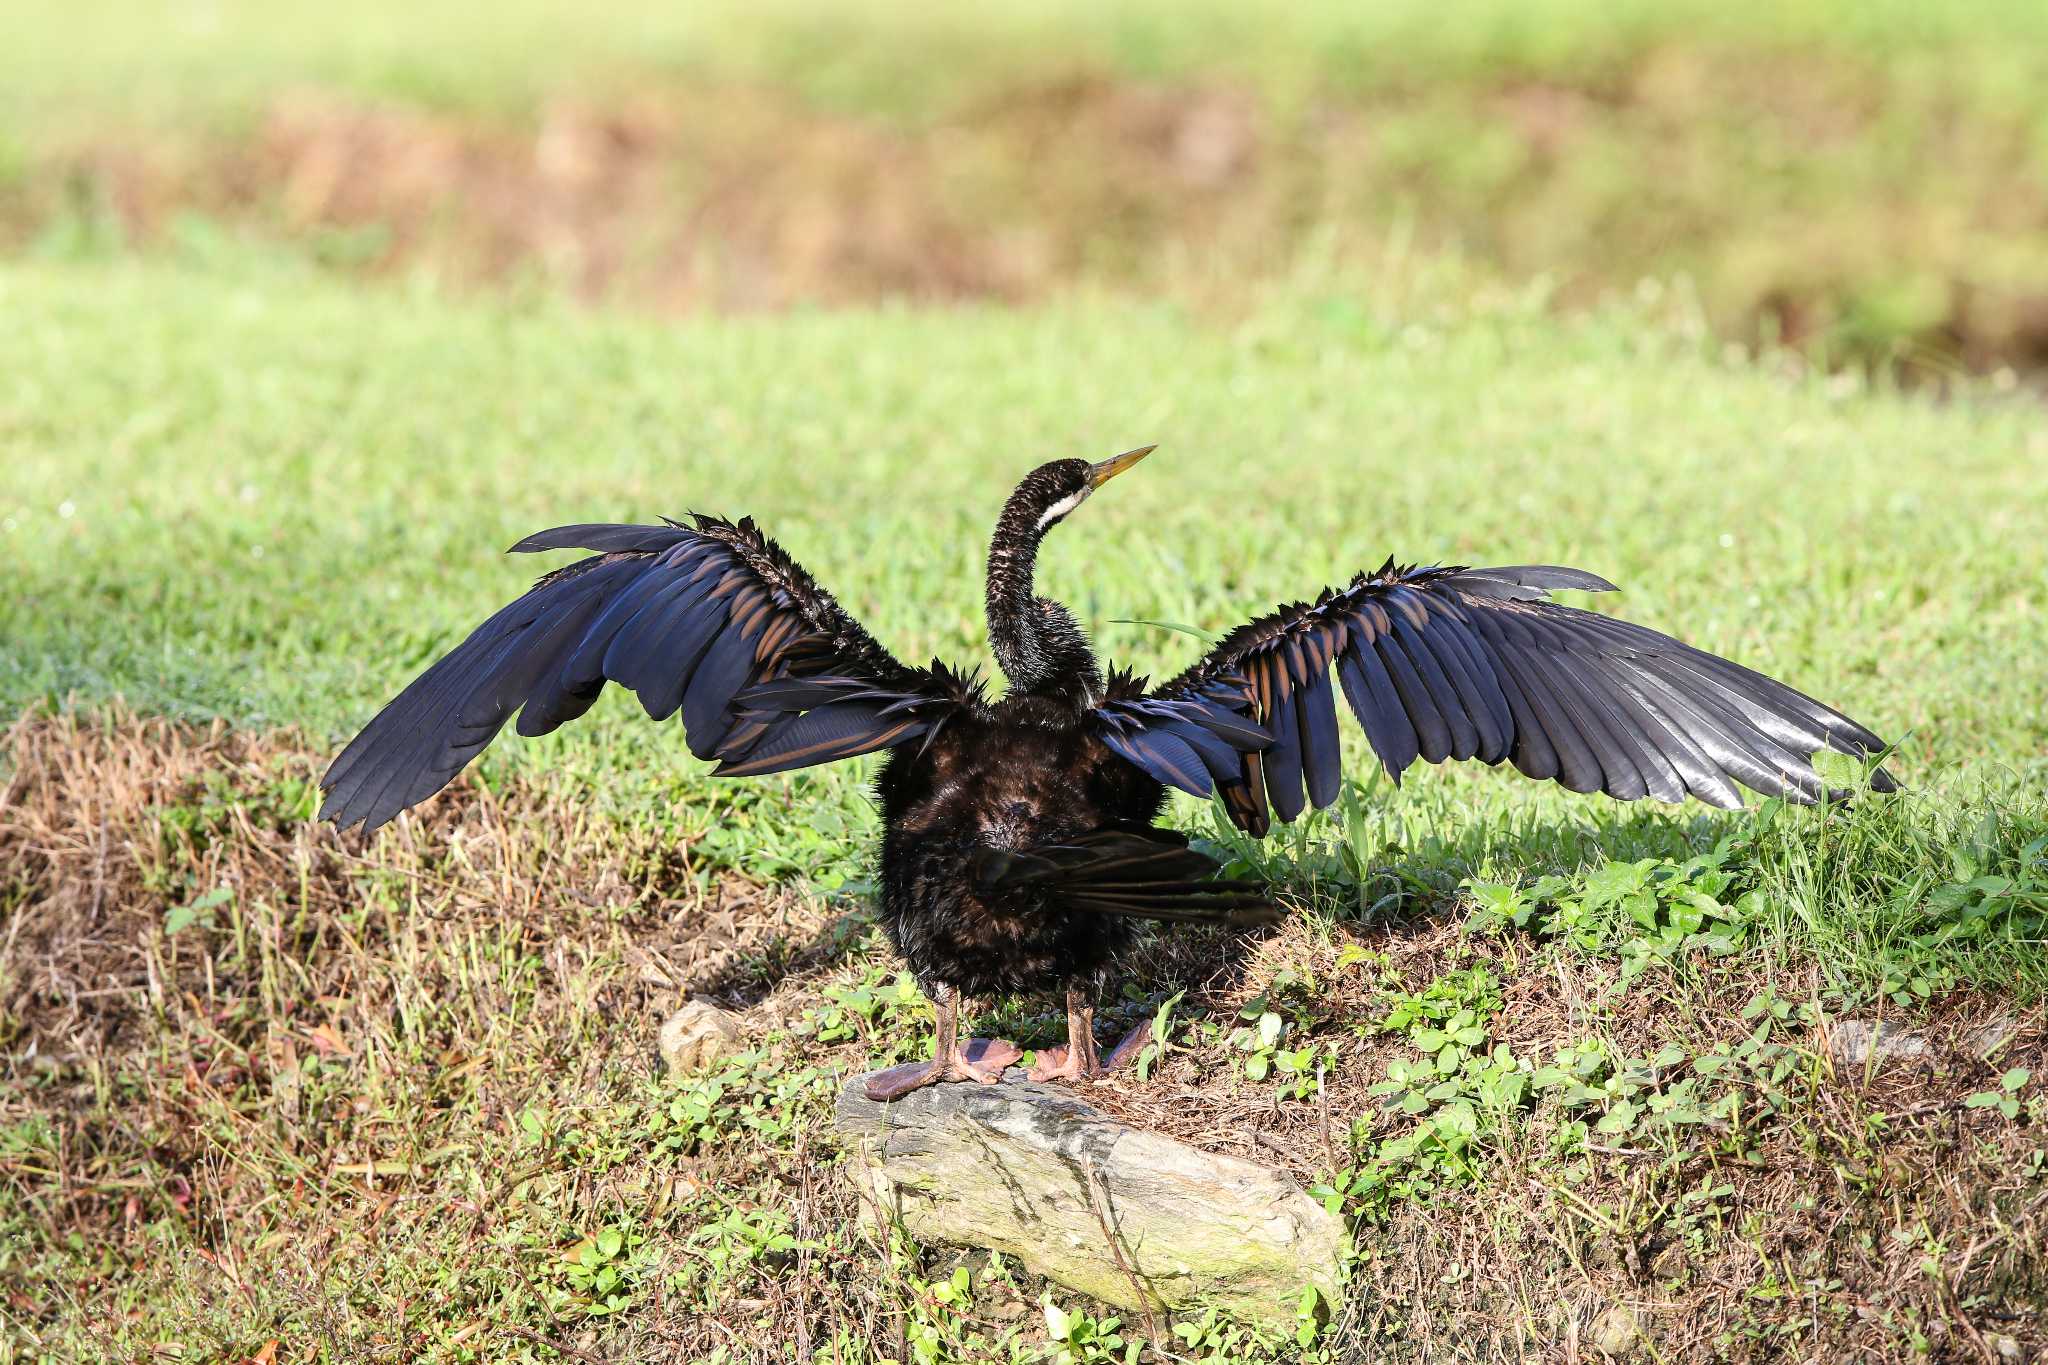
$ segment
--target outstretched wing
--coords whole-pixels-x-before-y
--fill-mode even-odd
[[[1237,629],[1192,669],[1149,695],[1111,694],[1096,711],[1097,731],[1114,750],[1161,781],[1201,796],[1218,790],[1239,827],[1262,836],[1275,813],[1285,821],[1335,800],[1341,781],[1332,670],[1376,755],[1395,781],[1416,758],[1510,760],[1525,774],[1579,791],[1678,802],[1688,794],[1723,808],[1742,804],[1735,784],[1805,804],[1827,795],[1810,761],[1822,747],[1866,759],[1887,747],[1877,734],[1784,684],[1648,629],[1548,600],[1548,589],[1613,590],[1612,583],[1578,570],[1551,566],[1397,568],[1390,563],[1310,602],[1292,604]],[[1267,738],[1258,748],[1223,741],[1221,717],[1254,721]],[[1889,791],[1893,780],[1879,768],[1872,785]]]
[[[722,775],[760,774],[827,762],[926,737],[974,693],[974,684],[941,668],[913,669],[898,662],[748,518],[735,523],[699,515],[689,526],[577,525],[541,532],[511,547],[519,553],[579,548],[599,553],[543,576],[530,591],[494,615],[390,702],[339,756],[323,778],[323,818],[373,829],[445,786],[487,744],[516,710],[521,735],[545,734],[588,710],[608,681],[632,690],[655,721],[681,711],[691,752],[719,760]]]

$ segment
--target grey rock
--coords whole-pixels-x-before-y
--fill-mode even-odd
[[[924,1088],[886,1106],[867,1099],[859,1076],[847,1085],[836,1104],[835,1128],[853,1153],[847,1167],[871,1215],[897,1219],[918,1240],[998,1250],[1059,1284],[1130,1311],[1213,1304],[1236,1316],[1280,1326],[1291,1325],[1304,1288],[1314,1288],[1333,1309],[1338,1303],[1343,1224],[1276,1170],[1237,1158],[1213,1154],[1107,1117],[1070,1091],[1024,1081],[1014,1068],[998,1086],[957,1083]]]
[[[1926,1035],[1887,1021],[1845,1019],[1834,1022],[1829,1029],[1829,1049],[1838,1063],[1860,1067],[1868,1064],[1874,1052],[1878,1063],[1932,1056],[1937,1049]],[[1966,1029],[1960,1036],[1961,1047],[1973,1056],[1989,1059],[2010,1041],[2019,1026],[2010,1012],[1999,1012],[1982,1023]]]
[[[745,1045],[745,1029],[740,1016],[702,1001],[690,1001],[670,1015],[661,1025],[658,1037],[659,1049],[672,1075],[681,1076],[707,1067],[726,1056],[742,1050]]]
[[[1966,1030],[1962,1042],[1972,1055],[1988,1060],[2008,1043],[2018,1030],[2017,1020],[2011,1013],[2001,1011],[1983,1023]]]
[[[1858,1067],[1869,1065],[1873,1055],[1880,1064],[1891,1061],[1927,1057],[1933,1052],[1933,1046],[1925,1036],[1887,1021],[1845,1019],[1834,1022],[1828,1029],[1829,1050],[1838,1063]]]
[[[1638,1325],[1634,1314],[1627,1306],[1618,1304],[1609,1307],[1596,1318],[1591,1327],[1589,1338],[1592,1345],[1606,1356],[1619,1358],[1628,1354],[1635,1345],[1638,1335]]]

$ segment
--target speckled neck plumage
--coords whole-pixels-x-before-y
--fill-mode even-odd
[[[1064,698],[1081,707],[1102,693],[1102,673],[1084,632],[1070,611],[1056,600],[1034,594],[1035,560],[1042,538],[1065,514],[1047,515],[1063,504],[1085,496],[1087,464],[1078,460],[1055,462],[1032,472],[1014,491],[1005,506],[991,539],[986,576],[986,614],[992,650],[1008,679],[1012,694],[1027,693]]]

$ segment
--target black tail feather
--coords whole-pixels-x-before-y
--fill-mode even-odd
[[[1064,842],[1023,850],[985,849],[975,855],[969,867],[977,887],[985,892],[1035,889],[1069,910],[1164,921],[1249,926],[1275,922],[1284,913],[1271,902],[1262,882],[1214,879],[1219,863],[1186,845],[1184,837],[1169,831],[1127,826],[1095,831]]]

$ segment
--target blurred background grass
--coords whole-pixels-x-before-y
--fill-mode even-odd
[[[1077,285],[1159,294],[1233,311],[1305,262],[1350,264],[1413,251],[1461,257],[1475,275],[1529,283],[1556,307],[1583,307],[1616,292],[1676,287],[1729,343],[1791,343],[1830,364],[1880,362],[1936,382],[1973,369],[2015,380],[2048,367],[2048,8],[2016,0],[1929,6],[1897,0],[1714,4],[1691,0],[1314,3],[1269,10],[1208,0],[994,7],[789,0],[680,6],[625,0],[592,10],[536,0],[499,4],[85,3],[56,7],[11,3],[0,67],[0,250],[44,256],[289,250],[344,274],[426,273],[452,282],[566,291],[669,313],[914,299],[1032,301]]]

